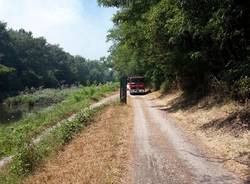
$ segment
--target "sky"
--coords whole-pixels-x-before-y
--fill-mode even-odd
[[[117,9],[98,7],[97,0],[0,0],[0,21],[7,22],[9,28],[18,29],[23,28],[27,31],[31,31],[35,37],[44,36],[50,44],[58,44],[67,52],[73,55],[80,55],[89,59],[99,59],[100,57],[108,55],[108,50],[112,43],[107,43],[106,40],[107,31],[112,28],[112,23],[111,19],[116,10]]]

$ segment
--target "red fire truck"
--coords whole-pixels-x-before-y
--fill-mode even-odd
[[[127,89],[128,89],[131,95],[136,94],[144,94],[145,92],[145,82],[144,77],[140,76],[130,76],[132,77],[128,77]]]

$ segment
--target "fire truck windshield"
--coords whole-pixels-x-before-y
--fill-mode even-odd
[[[140,77],[133,78],[132,76],[129,81],[129,82],[136,83],[144,83],[144,78],[142,77],[138,78]]]

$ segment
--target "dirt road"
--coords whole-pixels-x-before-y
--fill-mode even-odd
[[[81,133],[68,145],[64,147],[62,152],[44,163],[35,173],[34,175],[29,177],[24,183],[31,184],[49,183],[53,184],[62,183],[84,183],[103,184],[107,183],[128,184],[132,183],[137,184],[242,184],[246,184],[233,174],[224,169],[221,160],[206,156],[206,150],[194,140],[185,134],[180,127],[167,116],[166,112],[162,111],[147,96],[129,96],[129,105],[125,106],[117,105],[108,107],[105,111],[96,116],[95,121]]]
[[[231,184],[244,183],[233,174],[225,170],[220,161],[209,157],[205,154],[205,150],[203,150],[196,144],[194,140],[189,139],[174,122],[167,117],[167,115],[156,106],[153,101],[142,96],[131,96],[134,112],[134,135],[133,166],[132,173],[133,183],[138,184],[158,184],[162,183],[167,184],[187,183],[222,184]]]

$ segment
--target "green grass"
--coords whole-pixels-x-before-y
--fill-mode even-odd
[[[54,130],[47,136],[43,139],[36,145],[31,144],[28,140],[21,145],[19,150],[14,157],[13,160],[9,166],[0,172],[0,182],[7,184],[11,184],[20,183],[23,179],[34,171],[36,167],[40,164],[42,160],[56,153],[60,148],[66,144],[72,139],[74,135],[81,131],[85,126],[87,126],[90,121],[96,112],[98,112],[102,107],[94,109],[86,109],[78,112],[77,117],[74,121],[66,123]]]
[[[79,88],[75,87],[71,87],[73,88],[66,88],[62,90],[58,89],[49,89],[37,90],[31,93],[27,93],[18,95],[13,97],[10,97],[4,100],[4,104],[5,104],[8,106],[25,105],[25,104],[29,105],[33,105],[38,103],[47,104],[56,103],[61,101],[66,98],[66,97],[79,90]]]
[[[117,84],[111,83],[99,86],[84,87],[72,93],[62,102],[55,105],[51,108],[47,108],[43,110],[25,117],[21,120],[13,124],[7,125],[0,125],[0,158],[2,157],[16,154],[20,149],[22,147],[23,143],[29,141],[37,135],[47,128],[52,126],[61,120],[64,119],[86,107],[88,107],[90,103],[101,98],[104,94],[112,91],[116,90],[118,86]]]

